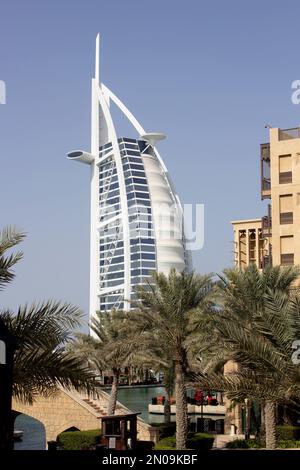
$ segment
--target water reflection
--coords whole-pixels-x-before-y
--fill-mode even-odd
[[[150,404],[153,398],[159,395],[166,395],[164,387],[139,387],[137,388],[120,388],[118,395],[118,400],[124,405],[134,412],[141,412],[140,417],[145,421],[149,423],[160,423],[164,421],[163,415],[154,415],[148,413],[148,404]]]
[[[16,441],[14,446],[15,450],[45,450],[46,446],[46,441],[45,430],[43,424],[37,420],[27,415],[21,414],[15,419],[15,430],[20,430],[24,432],[22,440]]]

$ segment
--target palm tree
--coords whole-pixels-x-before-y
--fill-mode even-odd
[[[108,409],[108,415],[112,415],[115,413],[118,391],[120,375],[122,370],[134,364],[138,365],[137,353],[141,350],[141,341],[140,336],[129,329],[128,313],[120,310],[113,310],[110,312],[97,312],[91,323],[91,328],[93,336],[82,334],[76,334],[76,341],[72,344],[72,349],[78,357],[83,357],[98,374],[102,375],[103,371],[111,371],[113,378]]]
[[[79,326],[82,313],[77,308],[67,303],[63,304],[59,302],[50,301],[36,305],[20,307],[16,314],[7,309],[0,311],[0,323],[2,327],[14,340],[16,347],[13,358],[12,387],[11,394],[20,400],[32,403],[37,396],[42,395],[46,396],[55,391],[59,385],[69,388],[73,387],[78,390],[95,390],[94,374],[86,367],[86,363],[81,359],[75,358],[71,353],[66,351],[65,346],[70,339],[74,328]],[[0,283],[1,289],[15,277],[12,268],[22,257],[21,252],[9,255],[7,251],[23,240],[24,234],[18,232],[11,228],[7,228],[0,233]],[[13,448],[13,418],[8,423],[6,429],[1,428],[0,443],[0,449]],[[8,402],[7,416],[11,411],[11,395]]]
[[[82,313],[78,308],[67,303],[63,304],[59,302],[49,301],[36,305],[20,307],[16,314],[8,310],[1,311],[0,317],[8,330],[16,339],[17,347],[14,356],[13,389],[13,395],[19,400],[32,403],[37,396],[42,395],[46,396],[56,390],[59,385],[69,389],[74,388],[80,391],[93,391],[95,387],[95,375],[87,366],[83,358],[76,357],[66,349],[66,345],[71,341],[74,329],[80,326]]]
[[[2,290],[7,284],[13,280],[14,276],[14,272],[12,271],[12,267],[23,257],[23,253],[21,251],[8,255],[7,251],[14,247],[21,242],[25,238],[25,234],[16,230],[15,228],[11,227],[5,227],[0,233],[0,290]]]
[[[189,354],[190,350],[187,344],[190,332],[188,326],[190,317],[196,307],[203,308],[208,301],[212,288],[211,276],[199,276],[193,273],[177,273],[173,268],[168,275],[154,273],[152,279],[148,281],[146,286],[138,288],[138,310],[134,314],[133,320],[136,328],[150,336],[158,348],[163,344],[163,348],[166,352],[166,359],[170,358],[174,364],[175,380],[176,422],[176,443],[177,449],[185,449],[188,429],[188,422],[185,377],[188,367],[190,358]]]
[[[223,309],[218,314],[210,315],[210,320],[206,322],[207,330],[224,361],[230,359],[236,362],[239,366],[238,370],[226,377],[215,374],[202,375],[198,382],[208,384],[225,389],[229,398],[240,402],[246,398],[259,401],[264,404],[264,413],[266,433],[266,447],[271,449],[276,447],[276,421],[275,412],[277,403],[294,403],[300,389],[300,369],[291,362],[293,340],[300,338],[300,300],[292,286],[299,273],[297,268],[268,268],[260,273],[255,266],[250,266],[243,271],[239,270],[226,270],[226,276],[221,279],[220,287],[223,298]],[[199,329],[204,327],[203,321],[199,323]]]

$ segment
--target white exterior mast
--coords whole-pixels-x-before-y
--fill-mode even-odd
[[[90,226],[90,303],[89,307],[90,311],[90,317],[95,314],[99,307],[98,299],[99,269],[99,251],[98,247],[99,243],[97,229],[99,216],[98,215],[99,209],[98,202],[99,194],[98,183],[99,175],[97,163],[99,152],[100,141],[99,130],[99,124],[100,112],[97,94],[97,90],[99,86],[100,70],[99,71],[100,38],[98,33],[96,39],[95,72],[95,76],[92,80],[91,117],[91,153],[94,157],[94,160],[91,164],[91,174],[90,178],[91,186]]]
[[[95,56],[95,79],[98,85],[100,85],[100,36],[98,32],[96,39]]]

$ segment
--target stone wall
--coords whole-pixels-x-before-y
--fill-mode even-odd
[[[74,427],[80,430],[86,430],[97,429],[101,427],[101,417],[106,411],[108,403],[109,395],[101,390],[99,396],[91,398],[73,391],[71,392],[61,388],[53,395],[49,397],[40,397],[36,399],[32,405],[21,403],[13,398],[13,409],[18,412],[31,416],[41,422],[45,426],[46,441],[55,440],[60,433],[70,428]],[[157,442],[157,429],[152,427],[139,418],[137,422],[138,440],[143,440]],[[116,410],[116,414],[125,414],[132,412],[118,401]],[[89,403],[85,402],[89,398]]]
[[[13,410],[26,414],[42,422],[45,428],[46,436],[46,440],[56,440],[57,435],[69,428],[75,427],[81,430],[95,429],[100,428],[100,419],[96,412],[94,412],[73,399],[66,393],[60,390],[55,395],[48,398],[40,397],[36,399],[33,405],[22,404],[13,399]]]

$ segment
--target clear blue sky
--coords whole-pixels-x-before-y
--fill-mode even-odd
[[[89,168],[66,161],[65,153],[76,148],[90,148],[90,81],[93,71],[95,35],[99,31],[102,37],[102,79],[128,106],[147,130],[167,132],[168,138],[159,147],[183,203],[205,203],[205,244],[203,249],[194,255],[194,267],[200,272],[219,271],[232,263],[232,233],[230,220],[263,216],[265,208],[259,197],[259,144],[269,139],[264,123],[282,127],[292,127],[300,124],[300,107],[291,103],[291,81],[300,79],[299,30],[300,4],[296,0],[279,3],[271,1],[217,1],[131,0],[25,1],[1,1],[0,18],[0,78],[7,84],[7,105],[0,105],[0,158],[1,162],[0,207],[0,225],[15,224],[29,234],[23,246],[25,258],[17,267],[17,279],[1,296],[1,305],[14,307],[27,301],[55,298],[71,301],[88,311],[89,245]]]

